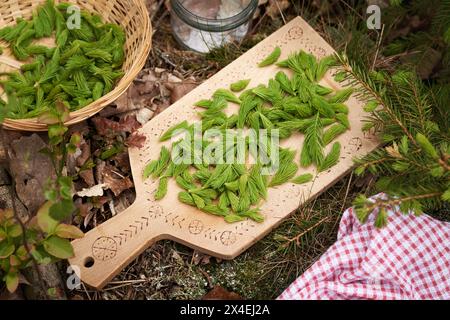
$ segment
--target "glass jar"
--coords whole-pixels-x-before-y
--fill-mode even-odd
[[[227,43],[236,41],[240,42],[247,34],[251,25],[252,18],[258,6],[258,0],[171,0],[171,6],[172,10],[171,17],[172,28],[174,36],[179,43],[184,47],[188,49],[203,53],[207,53],[213,48],[222,46]]]

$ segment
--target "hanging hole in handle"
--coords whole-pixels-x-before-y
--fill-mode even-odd
[[[90,268],[94,266],[95,262],[95,260],[91,257],[87,257],[84,262],[84,267],[86,268]]]

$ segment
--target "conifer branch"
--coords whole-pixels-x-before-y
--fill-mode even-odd
[[[365,208],[369,211],[372,211],[379,207],[390,208],[401,205],[403,203],[410,202],[410,201],[427,199],[439,197],[443,195],[443,193],[441,192],[435,192],[433,193],[423,194],[412,196],[408,196],[400,198],[394,199],[382,200],[384,199],[378,199],[370,205]]]
[[[351,64],[346,57],[347,56],[336,54],[336,60],[339,64],[346,76],[344,80],[350,80],[354,85],[356,80],[357,88],[362,92],[362,96],[367,97],[369,96],[377,101],[379,105],[383,107],[383,110],[387,112],[392,120],[400,127],[404,134],[408,137],[410,141],[417,145],[417,143],[411,133],[398,117],[391,109],[387,103],[386,99],[383,98],[378,90],[375,90],[373,85],[370,85],[371,82],[368,75],[363,75],[361,70],[355,65],[351,65]],[[357,70],[361,72],[355,71]]]

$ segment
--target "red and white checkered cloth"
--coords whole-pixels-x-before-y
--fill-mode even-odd
[[[380,229],[374,228],[374,221],[375,215],[371,215],[368,222],[362,226],[356,217],[353,210],[349,209],[344,214],[340,225],[337,242],[308,270],[283,292],[278,299],[290,300],[297,299],[308,300],[327,299],[450,299],[450,224],[438,221],[426,215],[416,216],[412,214],[405,215],[398,211],[389,211],[389,222],[385,228]]]

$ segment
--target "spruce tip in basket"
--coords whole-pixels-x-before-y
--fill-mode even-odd
[[[22,17],[6,26],[0,24],[0,39],[6,47],[0,61],[16,61],[20,68],[11,68],[1,74],[0,83],[0,110],[4,127],[11,129],[38,131],[46,130],[47,126],[46,121],[40,121],[50,112],[57,109],[57,104],[64,104],[71,113],[66,118],[68,124],[73,124],[88,118],[119,97],[126,89],[143,66],[149,51],[151,42],[150,23],[146,9],[141,0],[132,0],[119,3],[122,7],[127,5],[135,12],[133,21],[119,25],[129,13],[120,11],[106,4],[107,0],[95,1],[98,12],[92,12],[92,5],[83,1],[57,4],[52,0],[45,0],[36,8],[19,5]],[[137,43],[129,43],[128,38],[134,33],[143,33],[138,37]],[[8,15],[17,16],[17,12],[2,12],[0,15],[5,22]],[[76,20],[73,15],[79,15]]]

